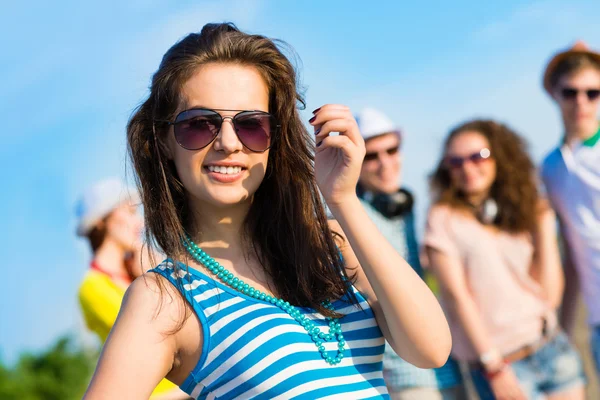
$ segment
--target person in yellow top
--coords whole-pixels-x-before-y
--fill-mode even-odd
[[[88,239],[93,253],[90,269],[86,274],[80,286],[78,296],[85,323],[90,330],[97,334],[101,341],[105,342],[116,320],[126,289],[136,276],[141,275],[143,269],[150,269],[148,257],[142,258],[141,232],[144,224],[137,211],[139,198],[134,189],[127,188],[120,180],[111,178],[98,182],[88,189],[79,200],[76,212],[78,220],[77,235]],[[189,397],[168,380],[163,379],[152,393],[151,400],[189,399]]]

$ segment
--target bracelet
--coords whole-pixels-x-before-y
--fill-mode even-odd
[[[488,381],[492,380],[505,370],[508,364],[503,359],[501,366],[495,370],[490,372],[490,371],[485,370],[483,371],[484,375]]]
[[[490,364],[496,361],[498,361],[498,362],[502,360],[502,356],[499,351],[495,349],[491,349],[479,356],[479,362],[485,366]]]

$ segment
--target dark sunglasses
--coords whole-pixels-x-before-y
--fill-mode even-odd
[[[566,87],[561,89],[561,95],[563,99],[568,100],[572,100],[577,98],[579,92],[585,93],[589,101],[594,101],[600,97],[600,89],[595,89],[579,90],[575,88]]]
[[[473,153],[465,157],[453,156],[447,156],[444,161],[445,165],[450,169],[457,169],[462,168],[465,163],[469,161],[475,164],[479,164],[486,160],[490,158],[491,154],[489,149],[484,148],[478,152]]]
[[[273,138],[277,133],[280,127],[277,123],[274,116],[266,112],[254,110],[250,111],[240,110],[193,108],[179,113],[173,122],[169,121],[163,121],[174,127],[174,135],[178,144],[186,150],[199,150],[211,144],[218,135],[225,119],[231,119],[235,133],[242,144],[252,152],[263,152],[271,147]],[[239,112],[232,117],[228,116],[223,117],[217,111]]]
[[[400,146],[395,146],[380,152],[374,152],[366,153],[364,157],[364,161],[366,162],[375,160],[379,158],[381,153],[384,152],[391,156],[392,155],[394,155],[398,153],[400,149]]]

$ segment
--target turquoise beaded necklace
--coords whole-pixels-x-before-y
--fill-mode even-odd
[[[225,284],[248,296],[259,300],[268,302],[278,307],[287,313],[305,329],[313,341],[320,353],[323,359],[330,365],[335,365],[341,362],[343,358],[344,347],[346,343],[341,330],[341,326],[337,318],[326,317],[329,322],[329,333],[325,333],[318,328],[315,323],[302,314],[299,310],[288,302],[255,289],[235,276],[205,252],[187,236],[182,240],[183,245],[188,252],[196,261],[207,269]],[[334,358],[327,354],[324,343],[335,340],[337,338],[338,348],[337,354]],[[334,310],[332,304],[327,300],[322,305],[330,310]]]

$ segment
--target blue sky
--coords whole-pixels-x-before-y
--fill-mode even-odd
[[[343,103],[356,110],[368,105],[382,109],[405,131],[404,183],[417,193],[419,222],[427,207],[426,177],[439,156],[441,141],[451,126],[472,117],[491,117],[508,123],[528,138],[536,161],[557,142],[561,132],[558,114],[540,86],[541,72],[551,54],[580,38],[600,50],[597,27],[600,3],[596,0],[551,1],[502,1],[492,5],[477,1],[429,2],[389,2],[384,5],[373,2],[331,1],[171,1],[147,0],[82,2],[78,1],[38,2],[8,2],[0,15],[0,48],[4,50],[0,67],[0,118],[2,122],[0,156],[5,165],[0,174],[5,190],[0,198],[0,246],[4,259],[0,289],[0,354],[5,361],[12,361],[20,351],[42,349],[62,333],[73,332],[85,338],[76,301],[77,286],[88,266],[90,254],[86,244],[74,236],[74,203],[79,193],[94,181],[107,176],[126,176],[124,128],[131,111],[146,96],[149,80],[166,49],[187,33],[200,30],[206,22],[233,21],[243,30],[285,40],[296,49],[307,102],[305,115],[324,103]]]

